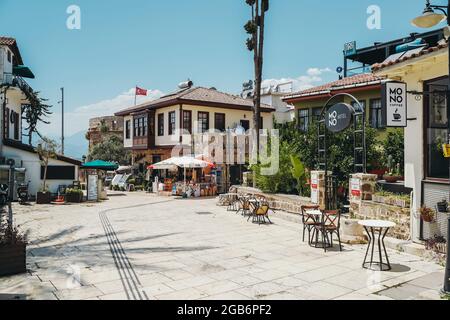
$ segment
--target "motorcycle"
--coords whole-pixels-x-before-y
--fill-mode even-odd
[[[17,195],[19,203],[19,204],[23,205],[27,203],[29,196],[28,188],[29,186],[29,182],[26,184],[19,184],[17,188]]]

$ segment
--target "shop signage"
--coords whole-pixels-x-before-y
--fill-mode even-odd
[[[361,195],[361,181],[360,179],[352,178],[350,182],[350,186],[351,194],[356,197],[360,197]]]
[[[97,201],[98,199],[98,175],[89,174],[88,177],[87,190],[87,200],[90,201]]]
[[[318,174],[316,173],[312,173],[311,176],[311,202],[315,204],[318,204],[319,202],[319,194],[318,185],[319,183],[318,178]]]
[[[407,127],[407,87],[406,83],[398,82],[388,82],[382,85],[382,109],[384,124],[388,127]]]
[[[356,54],[356,41],[352,41],[344,44],[344,55],[347,56],[353,55]]]
[[[332,132],[337,133],[342,131],[346,129],[350,126],[352,120],[353,108],[349,104],[343,103],[338,103],[328,109],[325,116],[325,124],[328,130]]]

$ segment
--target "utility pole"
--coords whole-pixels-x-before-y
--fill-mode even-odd
[[[61,111],[62,117],[62,123],[61,127],[62,131],[61,140],[61,154],[64,155],[64,87],[62,87],[61,90],[61,105],[62,113]]]

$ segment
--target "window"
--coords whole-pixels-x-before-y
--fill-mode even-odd
[[[447,136],[448,132],[447,127],[447,103],[445,94],[433,94],[425,98],[425,106],[426,104],[425,121],[426,129],[425,133],[426,149],[426,174],[428,178],[447,179],[449,178],[448,164],[448,159],[444,158],[442,150],[442,146],[447,140]],[[431,82],[426,86],[425,91],[443,91],[447,90],[446,84],[448,80],[446,78]]]
[[[203,133],[208,131],[209,129],[209,113],[207,112],[198,112],[198,133]]]
[[[244,131],[248,131],[250,128],[250,121],[248,120],[240,120],[240,125],[246,130]]]
[[[309,120],[309,109],[299,109],[298,112],[298,129],[303,132],[305,132],[308,130]]]
[[[315,121],[320,121],[322,109],[324,108],[321,107],[317,107],[312,109],[312,119],[310,120]]]
[[[168,125],[169,135],[171,135],[175,134],[176,126],[176,116],[175,111],[171,111],[173,112],[169,112],[169,116],[168,121],[169,121]]]
[[[164,136],[164,114],[162,113],[160,114],[158,114],[158,136]]]
[[[7,59],[10,64],[12,61],[12,56],[10,51],[8,49],[7,52]]]
[[[128,120],[125,123],[125,137],[126,139],[130,139],[130,135],[131,131],[130,130],[131,122],[132,121]]]
[[[75,180],[75,166],[48,166],[47,168],[46,179],[49,180]],[[44,176],[45,167],[41,165],[41,172],[40,176],[42,180]]]
[[[365,100],[361,100],[359,101],[365,112],[366,108],[366,102]],[[359,109],[360,109],[358,104],[356,102],[352,102],[351,104],[355,109],[355,110],[359,111]]]
[[[14,138],[15,140],[19,140],[20,138],[20,131],[19,114],[15,112],[13,113],[14,119]]]
[[[136,118],[134,119],[133,120],[133,136],[135,137],[139,136],[138,133],[138,119]]]
[[[147,136],[148,132],[148,119],[146,115],[143,119],[142,117],[142,126],[143,126],[142,130],[142,134],[143,136]]]
[[[215,113],[215,129],[221,132],[225,131],[225,114],[221,113]]]
[[[370,100],[369,120],[371,128],[384,128],[384,126],[382,116],[382,112],[381,99],[372,99],[374,100]]]
[[[263,117],[260,117],[259,129],[263,129],[263,123],[264,125]]]
[[[183,129],[189,133],[189,134],[192,133],[192,112],[189,110],[183,110]]]

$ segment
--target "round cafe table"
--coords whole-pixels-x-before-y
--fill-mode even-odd
[[[386,249],[384,241],[385,237],[389,230],[391,228],[397,225],[393,222],[381,220],[362,220],[357,223],[363,226],[369,238],[369,242],[362,267],[366,269],[377,271],[387,271],[391,270],[391,267]],[[378,261],[374,261],[374,250],[376,241],[378,245]],[[370,250],[371,250],[370,261],[367,260],[368,256]],[[383,262],[383,253],[385,258],[385,262]],[[376,234],[378,231],[378,236],[376,240]]]

